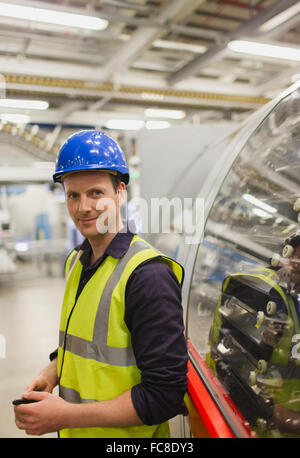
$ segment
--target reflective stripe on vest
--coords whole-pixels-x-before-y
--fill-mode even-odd
[[[68,257],[65,266],[65,278],[68,279],[68,277],[70,274],[76,262],[80,257],[83,252],[82,250],[79,251],[73,250]]]
[[[183,270],[181,266],[152,248],[149,244],[135,235],[125,255],[119,259],[108,256],[103,262],[83,289],[75,305],[75,298],[80,279],[82,268],[78,255],[76,261],[70,271],[66,272],[68,276],[65,296],[62,311],[59,340],[58,371],[60,383],[60,395],[69,402],[90,402],[101,401],[114,398],[126,391],[136,384],[140,383],[141,377],[140,371],[137,367],[131,343],[131,335],[124,320],[125,306],[125,291],[128,278],[137,266],[152,259],[161,259],[168,263],[181,283],[183,276]],[[103,437],[167,437],[168,428],[167,424],[151,426],[144,425],[132,428],[84,428],[84,430],[63,430],[61,436],[70,437]]]

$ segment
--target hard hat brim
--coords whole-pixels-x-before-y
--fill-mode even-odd
[[[129,182],[129,175],[130,174],[126,173],[123,174],[117,171],[112,169],[110,170],[106,168],[100,169],[102,168],[98,168],[86,167],[87,168],[82,168],[77,170],[71,169],[67,170],[67,169],[62,172],[56,172],[53,176],[53,181],[56,183],[63,183],[63,181],[66,177],[76,173],[92,171],[95,172],[101,172],[108,173],[113,175],[117,175],[118,174],[118,172],[126,186]]]

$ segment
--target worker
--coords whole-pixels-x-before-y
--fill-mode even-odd
[[[187,385],[187,352],[184,330],[181,300],[181,286],[183,278],[183,269],[178,263],[164,256],[137,235],[131,232],[121,218],[120,210],[125,201],[129,172],[124,155],[118,144],[104,133],[96,130],[88,130],[75,133],[64,143],[58,155],[53,181],[63,183],[68,211],[77,228],[85,238],[81,246],[72,251],[66,262],[66,287],[61,314],[58,349],[50,354],[50,362],[28,386],[21,397],[33,403],[14,406],[16,425],[28,434],[37,435],[59,431],[59,437],[78,437],[131,438],[170,437],[168,419],[187,412],[183,400]],[[55,385],[59,385],[59,396],[52,393]]]

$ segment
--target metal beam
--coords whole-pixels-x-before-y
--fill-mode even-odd
[[[30,7],[42,9],[52,10],[77,14],[82,14],[86,15],[95,16],[95,11],[85,8],[72,7],[56,3],[57,2],[49,2],[29,0],[14,0],[10,3],[17,5],[25,6]],[[0,0],[0,3],[7,3],[7,0]]]
[[[211,105],[216,106],[225,103],[226,98],[226,105],[233,108],[250,109],[254,106],[259,106],[264,103],[266,103],[266,99],[258,100],[257,97],[259,93],[258,88],[250,88],[246,85],[237,83],[232,85],[218,84],[208,79],[203,78],[190,80],[188,88],[181,86],[179,91],[171,91],[167,88],[158,90],[144,87],[122,86],[117,93],[113,88],[107,87],[92,88],[77,87],[68,87],[64,84],[60,86],[55,86],[36,84],[23,84],[7,82],[6,87],[7,91],[12,90],[16,93],[18,89],[22,91],[36,92],[41,98],[41,93],[45,92],[46,96],[50,94],[54,97],[60,94],[65,97],[85,97],[89,100],[109,97],[120,102],[135,101],[143,104],[143,106],[154,103],[142,97],[146,93],[160,94],[164,97],[160,103],[162,107],[169,104],[180,106],[191,106],[198,107]],[[41,112],[39,110],[39,116],[43,116],[50,111],[48,110]],[[200,92],[196,89],[200,83],[204,92]],[[66,114],[62,114],[63,120]],[[36,109],[33,113],[38,114]],[[242,96],[237,94],[243,94]]]
[[[54,171],[54,167],[55,163],[53,161],[53,165],[46,169],[41,169],[30,167],[14,167],[0,166],[0,184],[8,183],[37,183],[53,182],[52,176]]]
[[[156,25],[154,25],[150,28],[142,27],[134,33],[129,41],[120,48],[120,49],[104,67],[99,67],[92,72],[95,74],[99,82],[107,81],[117,72],[126,70],[137,55],[152,44],[153,40],[160,38],[165,32],[165,27],[167,24],[172,22],[172,19],[182,12],[192,2],[194,9],[198,6],[194,0],[169,0],[161,9],[159,13],[155,18]],[[156,28],[158,23],[162,26],[160,29]]]
[[[88,126],[105,124],[107,120],[116,118],[123,119],[134,119],[149,120],[145,116],[143,106],[140,110],[130,111],[129,107],[127,112],[125,111],[94,111],[80,110],[72,112],[66,119],[62,119],[62,113],[59,109],[55,110],[49,110],[37,113],[36,110],[31,112],[30,115],[31,122],[35,124],[57,124],[58,120],[62,125],[66,124],[73,125],[84,125]],[[197,112],[199,113],[201,109],[207,109],[209,108],[219,110],[242,110],[249,111],[259,108],[262,104],[259,99],[251,101],[245,98],[245,101],[240,100],[236,101],[221,97],[219,98],[209,98],[201,100],[189,99],[184,100],[189,106],[185,109],[192,113]]]
[[[249,36],[250,35],[263,24],[270,19],[298,2],[298,0],[277,0],[277,2],[266,8],[244,23],[233,32],[229,33],[222,43],[217,43],[209,48],[204,54],[198,56],[168,78],[169,84],[173,85],[201,71],[201,69],[210,64],[217,61],[222,58],[227,48],[227,45],[231,40]]]
[[[265,94],[269,91],[275,94],[280,93],[281,89],[285,84],[290,85],[293,81],[293,77],[298,74],[298,80],[300,77],[300,65],[289,68],[285,67],[283,71],[274,74],[272,78],[270,78],[261,85],[259,89],[260,94]]]
[[[146,28],[157,29],[165,33],[171,32],[193,37],[197,37],[216,40],[222,39],[224,33],[199,27],[186,26],[175,23],[165,22],[159,22],[155,16],[153,19],[147,19],[123,15],[117,13],[101,12],[101,18],[108,20],[111,25],[123,24]],[[54,40],[62,42],[74,40],[79,41],[86,35],[84,29],[73,29],[69,28],[68,32],[68,36],[64,36],[63,30],[58,34],[58,28],[50,24],[43,24],[39,23],[38,28],[34,23],[30,23],[30,32],[16,30],[13,32],[6,30],[4,35],[19,35],[22,37],[27,37],[39,39]],[[105,41],[107,38],[119,40],[116,31],[112,32],[109,28],[104,31],[96,32],[91,32],[91,36],[96,39]],[[82,10],[65,8],[60,11],[69,12],[74,12],[84,14],[88,11]],[[16,28],[17,24],[13,18],[6,18],[5,23]],[[60,38],[45,35],[45,31],[50,32],[60,35]],[[42,7],[48,7],[49,3],[41,3]],[[17,5],[27,5],[22,2],[18,2]],[[185,16],[189,14],[189,9],[186,9]],[[21,27],[25,25],[20,23]],[[32,1],[29,5],[32,6]],[[50,6],[53,10],[53,5]]]

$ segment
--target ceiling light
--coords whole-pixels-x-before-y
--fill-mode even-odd
[[[28,251],[29,247],[29,244],[26,242],[16,242],[14,246],[15,250],[20,252],[24,252]]]
[[[107,128],[119,130],[119,129],[132,130],[138,130],[144,127],[144,121],[140,120],[128,119],[130,120],[122,119],[110,119],[112,120],[108,120],[105,124]]]
[[[258,207],[270,213],[276,213],[277,211],[277,209],[267,204],[260,200],[249,194],[243,194],[243,196],[242,196],[245,200]]]
[[[162,94],[146,92],[142,92],[141,97],[145,100],[151,100],[162,101],[164,99],[164,95]]]
[[[147,121],[146,124],[146,128],[149,129],[165,129],[170,127],[170,123],[167,121]]]
[[[186,114],[184,111],[180,110],[175,110],[157,109],[153,109],[149,108],[144,111],[145,116],[155,118],[161,118],[178,119],[182,119],[184,118]]]
[[[0,99],[0,108],[5,108],[26,109],[32,109],[45,110],[49,107],[49,103],[45,101],[33,100],[4,99]]]
[[[19,124],[26,124],[30,121],[30,117],[26,115],[21,114],[5,113],[1,113],[0,116],[1,121],[3,122],[7,122]]]
[[[195,53],[203,53],[208,49],[204,46],[198,45],[181,42],[164,40],[155,40],[152,45],[153,46],[158,48],[169,49],[188,51]]]
[[[9,17],[31,21],[35,21],[52,24],[86,29],[95,30],[104,30],[108,25],[108,21],[97,17],[66,12],[49,9],[31,7],[10,3],[0,3],[0,16]]]
[[[251,54],[259,56],[272,57],[272,58],[289,60],[300,61],[300,48],[293,48],[284,46],[280,46],[262,43],[249,41],[235,40],[230,42],[227,46],[233,51],[242,53]]]
[[[268,213],[258,208],[255,208],[252,210],[254,215],[264,218],[270,218],[273,216]]]
[[[259,30],[263,32],[267,32],[271,30],[285,22],[289,19],[294,16],[300,12],[300,5],[299,3],[292,6],[281,13],[272,18],[261,26]]]

